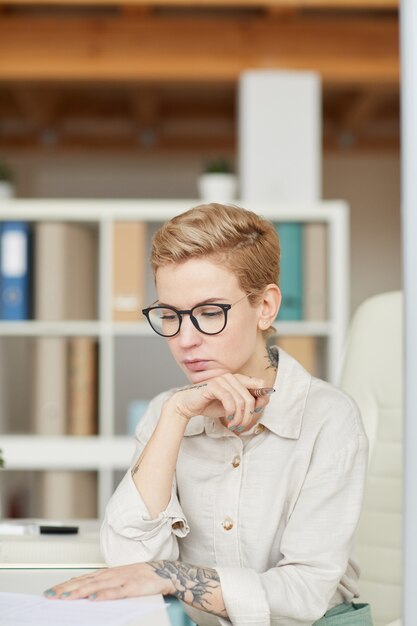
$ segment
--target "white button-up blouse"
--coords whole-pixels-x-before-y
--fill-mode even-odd
[[[170,502],[156,519],[152,520],[128,470],[109,502],[101,531],[101,544],[104,557],[110,565],[166,559],[215,568],[218,573],[229,620],[183,605],[187,612],[199,626],[310,626],[330,608],[358,597],[359,566],[352,558],[352,538],[361,509],[367,464],[368,444],[358,409],[350,397],[337,388],[308,374],[301,365],[281,349],[274,393],[257,425],[240,437],[229,430],[218,421],[198,415],[190,420],[180,448]],[[136,431],[136,449],[132,466],[146,444],[158,421],[162,405],[172,391],[158,395],[150,404]]]

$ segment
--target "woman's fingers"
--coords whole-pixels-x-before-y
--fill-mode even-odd
[[[242,432],[246,432],[250,430],[253,426],[257,424],[259,420],[262,416],[265,408],[269,401],[269,398],[262,398],[257,401],[255,408],[252,414],[250,422],[248,424]]]
[[[225,418],[223,423],[232,431],[238,434],[245,432],[251,428],[259,419],[265,407],[269,401],[269,396],[256,397],[248,390],[265,387],[265,382],[261,379],[254,378],[243,375],[229,373],[207,382],[207,391],[212,397],[217,398],[207,408],[206,414],[211,415],[211,410],[215,404],[217,412],[219,402],[222,407]],[[216,413],[215,417],[221,417]]]
[[[84,596],[77,595],[81,589],[89,589],[95,586],[103,584],[103,579],[102,572],[96,572],[98,573],[89,574],[71,579],[63,583],[56,585],[50,589],[46,590],[44,593],[45,597],[52,599],[76,597],[86,597]]]
[[[87,598],[91,600],[112,599],[147,595],[171,593],[171,584],[169,580],[156,574],[153,567],[147,563],[137,563],[128,565],[107,568],[91,575],[75,578],[55,586],[43,593],[48,599],[74,600]]]
[[[235,399],[236,410],[235,410],[234,414],[227,414],[227,425],[230,430],[238,432],[242,432],[246,428],[250,421],[255,407],[255,398],[250,393],[247,388],[243,386],[235,376],[231,374],[224,375],[223,383],[229,386]]]
[[[129,590],[125,585],[121,585],[121,586],[109,588],[98,591],[94,594],[90,595],[88,599],[93,601],[108,600],[120,599],[130,597]]]
[[[259,418],[255,411],[257,407],[264,406],[268,403],[269,397],[256,398],[249,390],[265,387],[265,380],[239,374],[226,373],[226,374],[180,390],[169,401],[175,405],[177,413],[189,419],[195,415],[203,415],[219,419],[223,419],[223,423],[231,430],[240,433],[250,428],[254,421],[254,417]],[[263,400],[264,404],[259,402]]]

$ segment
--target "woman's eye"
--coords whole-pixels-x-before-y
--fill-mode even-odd
[[[219,309],[214,309],[216,310],[211,309],[209,310],[203,310],[201,313],[202,316],[211,318],[216,317],[222,315],[223,312]]]
[[[164,314],[160,316],[160,319],[166,321],[172,321],[176,319],[176,315],[174,314]]]

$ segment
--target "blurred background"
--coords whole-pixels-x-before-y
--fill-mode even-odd
[[[324,244],[319,269],[325,301],[319,312],[291,311],[278,327],[287,348],[313,372],[336,383],[347,325],[356,308],[372,294],[401,288],[398,0],[43,0],[0,0],[0,173],[3,291],[7,266],[15,267],[16,250],[26,249],[25,282],[30,285],[27,310],[11,321],[3,308],[0,324],[0,429],[7,472],[0,473],[4,517],[97,517],[134,452],[129,437],[153,394],[182,381],[161,341],[157,344],[137,315],[141,306],[152,301],[152,277],[144,269],[153,231],[168,216],[202,200],[224,200],[200,188],[203,173],[233,174],[235,187],[228,199],[256,210],[260,201],[273,222],[324,223],[324,230],[309,234]],[[290,267],[299,265],[301,256],[291,256],[308,230],[288,231],[288,241],[296,241],[283,258]],[[115,275],[120,276],[121,309],[115,313],[111,284]],[[312,248],[304,273],[315,273],[318,247]],[[122,282],[128,273],[138,295]],[[20,238],[5,238],[10,227]],[[134,228],[122,233],[130,218]],[[327,203],[342,200],[348,208]],[[284,242],[285,228],[277,225]]]
[[[370,294],[400,286],[398,0],[124,0],[43,0],[0,1],[0,159],[11,167],[17,198],[197,198],[197,179],[209,159],[224,156],[236,167],[238,144],[238,76],[246,69],[315,70],[322,79],[322,197],[347,199],[351,212],[351,311]]]

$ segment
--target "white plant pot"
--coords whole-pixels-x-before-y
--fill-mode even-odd
[[[234,174],[224,173],[207,173],[199,176],[198,181],[198,190],[200,198],[206,203],[214,202],[227,203],[236,199],[237,191],[237,178]]]
[[[12,183],[5,181],[0,181],[0,200],[2,199],[6,199],[14,197],[14,187]]]

